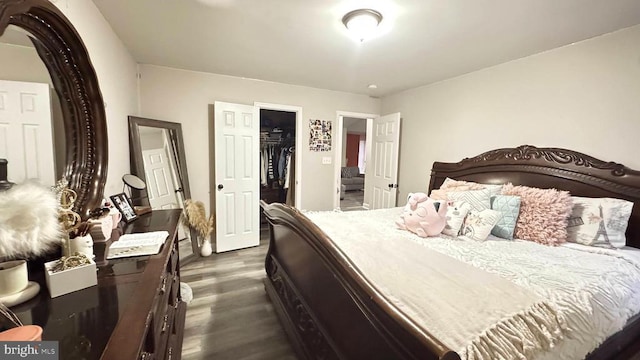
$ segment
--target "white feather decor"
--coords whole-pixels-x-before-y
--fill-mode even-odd
[[[206,216],[204,205],[201,201],[193,201],[190,199],[186,199],[184,205],[184,213],[186,220],[186,224],[194,229],[198,234],[202,240],[206,240],[212,232],[214,228],[214,217],[212,214],[208,219]]]
[[[58,203],[53,191],[46,187],[30,182],[14,185],[11,189],[0,193],[0,256],[8,259],[19,258],[27,258],[42,255],[57,245],[61,244],[63,240],[62,232],[58,220]]]

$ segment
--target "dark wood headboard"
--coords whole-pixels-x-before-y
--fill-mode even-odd
[[[640,171],[633,170],[614,162],[606,162],[578,152],[560,148],[538,148],[527,144],[516,148],[506,148],[489,151],[471,158],[466,158],[456,163],[434,162],[428,191],[439,187],[447,177],[455,179],[490,184],[500,184],[509,183],[541,188],[552,188],[569,191],[573,196],[594,197],[609,197],[623,199],[634,202],[634,206],[626,234],[628,246],[640,248]]]

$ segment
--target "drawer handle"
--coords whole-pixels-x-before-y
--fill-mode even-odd
[[[140,355],[140,360],[144,360],[149,359],[151,354],[147,352],[142,352]]]
[[[164,316],[163,321],[162,327],[161,329],[161,333],[163,333],[167,330],[168,324],[168,314]]]
[[[161,294],[164,294],[166,290],[166,285],[167,279],[168,278],[164,277],[162,283],[162,285],[160,291]]]

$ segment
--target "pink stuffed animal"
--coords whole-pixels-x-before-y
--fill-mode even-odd
[[[446,202],[442,202],[436,211],[436,202],[423,193],[409,194],[408,201],[403,213],[396,222],[398,229],[407,230],[416,234],[421,237],[436,236],[440,234],[446,225],[446,215],[448,206]]]

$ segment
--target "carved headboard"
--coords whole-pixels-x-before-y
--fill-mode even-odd
[[[510,183],[541,188],[553,188],[570,191],[571,195],[587,197],[609,197],[623,199],[634,202],[633,210],[626,233],[628,246],[640,248],[640,171],[633,170],[614,162],[606,162],[578,152],[559,148],[539,148],[528,145],[523,145],[516,148],[506,148],[489,151],[471,158],[466,158],[456,163],[434,162],[428,192],[440,186],[447,177],[459,180],[464,180],[490,184]]]

